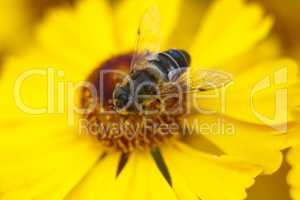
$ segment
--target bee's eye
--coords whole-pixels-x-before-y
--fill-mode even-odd
[[[123,93],[124,94],[119,95],[118,99],[122,101],[127,101],[128,99],[128,95],[127,95]]]
[[[124,106],[126,106],[129,100],[129,96],[125,93],[121,93],[123,94],[119,94],[117,97],[116,102],[116,107],[119,108],[124,108]]]

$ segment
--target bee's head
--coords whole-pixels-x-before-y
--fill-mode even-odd
[[[114,90],[113,93],[113,101],[114,107],[117,112],[120,112],[126,110],[127,107],[129,107],[130,96],[130,92],[126,86],[118,85],[117,85]]]

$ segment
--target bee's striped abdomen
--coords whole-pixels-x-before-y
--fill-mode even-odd
[[[171,49],[157,54],[157,59],[148,61],[152,64],[159,70],[162,75],[164,80],[168,80],[168,74],[172,71],[181,68],[185,68],[189,66],[190,64],[190,60],[191,60],[189,55],[186,51],[182,50]]]

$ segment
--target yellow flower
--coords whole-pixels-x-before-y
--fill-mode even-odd
[[[169,47],[177,48],[177,35],[172,36],[174,29],[182,28],[182,38],[185,33],[185,22],[193,19],[186,18],[178,21],[180,8],[185,2],[178,0],[140,2],[136,0],[123,0],[112,8],[106,1],[96,0],[82,0],[74,8],[53,10],[37,30],[35,42],[20,56],[10,58],[6,61],[0,83],[0,89],[2,93],[0,120],[1,125],[0,146],[0,198],[5,199],[170,199],[201,199],[205,200],[226,199],[245,199],[246,189],[254,183],[254,178],[261,173],[271,174],[278,169],[282,160],[281,150],[287,148],[290,142],[287,134],[278,131],[285,131],[284,123],[288,121],[289,129],[295,129],[294,118],[289,113],[297,103],[295,95],[299,92],[297,87],[289,87],[298,82],[298,67],[291,59],[279,57],[280,51],[274,38],[267,38],[273,22],[271,17],[265,16],[260,6],[246,3],[242,0],[218,0],[207,11],[196,34],[190,39],[188,44],[194,66],[202,66],[209,69],[215,68],[227,71],[234,75],[234,81],[226,91],[226,110],[219,110],[215,115],[205,115],[185,116],[180,119],[190,124],[205,125],[205,132],[211,127],[210,135],[200,132],[189,137],[164,139],[162,143],[155,142],[155,148],[150,149],[142,144],[137,144],[126,155],[118,148],[107,148],[105,142],[92,136],[78,134],[77,120],[82,118],[73,115],[74,111],[69,105],[74,99],[77,103],[84,94],[72,93],[79,81],[86,80],[98,66],[109,67],[123,67],[128,64],[128,53],[134,49],[136,28],[143,13],[151,4],[156,3],[161,13],[162,23],[163,50]],[[210,109],[218,107],[221,102],[204,99],[200,101],[202,108]],[[118,147],[129,144],[129,140],[124,140]],[[76,122],[71,126],[72,116]],[[121,58],[126,59],[117,65]],[[278,102],[274,102],[274,93]],[[158,139],[149,137],[150,141]],[[278,88],[273,83],[280,84]]]

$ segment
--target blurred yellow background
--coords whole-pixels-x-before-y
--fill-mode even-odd
[[[73,0],[18,0],[0,0],[0,26],[2,27],[0,30],[0,53],[2,56],[6,53],[17,51],[17,49],[29,42],[30,38],[34,30],[35,26],[43,17],[47,12],[50,8],[57,6],[63,6],[72,5]]]
[[[0,0],[0,23],[1,27],[7,27],[0,30],[0,42],[1,44],[0,51],[7,51],[12,48],[15,48],[23,42],[30,38],[31,33],[35,26],[43,17],[47,12],[50,9],[57,6],[71,6],[78,0],[9,0],[11,1],[4,0]],[[271,13],[276,16],[276,20],[274,32],[276,34],[281,38],[283,47],[292,55],[300,59],[300,28],[299,24],[300,18],[300,0],[288,0],[284,1],[280,0],[250,0],[261,3],[269,13]],[[183,20],[189,16],[193,16],[198,20],[190,21],[185,21],[180,28],[188,29],[192,32],[197,30],[197,26],[201,20],[199,20],[203,14],[202,10],[206,8],[214,0],[186,0],[186,3],[182,7],[181,19]],[[120,0],[109,0],[113,6],[113,4]],[[189,41],[182,41],[183,44]]]

